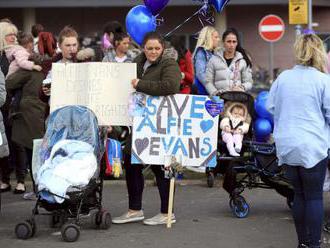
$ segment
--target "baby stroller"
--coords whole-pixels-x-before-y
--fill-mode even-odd
[[[210,178],[214,178],[214,173],[219,173],[224,174],[224,178],[223,187],[229,194],[230,199],[229,204],[234,215],[239,218],[243,218],[248,215],[250,207],[244,198],[241,194],[246,188],[262,188],[273,189],[287,199],[287,203],[291,208],[293,200],[293,190],[288,180],[285,175],[285,168],[278,166],[277,161],[275,144],[271,144],[264,142],[256,142],[253,135],[254,105],[254,100],[252,96],[243,92],[225,92],[219,97],[226,102],[236,102],[243,103],[247,108],[252,120],[248,133],[244,137],[242,150],[239,157],[232,157],[228,155],[226,145],[221,138],[221,132],[219,132],[218,145],[218,153],[217,166],[214,168],[207,168],[206,172],[208,179],[208,183],[210,183]]]
[[[15,228],[15,233],[18,239],[27,239],[34,236],[36,232],[36,226],[35,215],[49,215],[51,227],[61,226],[61,234],[64,241],[73,242],[79,238],[80,234],[80,225],[83,218],[90,216],[91,222],[95,228],[108,229],[111,224],[111,216],[109,212],[102,208],[103,177],[105,169],[104,152],[104,142],[106,133],[106,129],[99,130],[97,120],[93,112],[86,107],[78,106],[67,106],[54,111],[50,116],[47,125],[47,129],[36,157],[38,161],[33,169],[33,177],[36,183],[37,200],[31,217],[25,221],[18,223]]]

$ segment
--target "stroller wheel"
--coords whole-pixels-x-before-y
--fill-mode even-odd
[[[232,198],[230,198],[229,203],[230,209],[232,210],[234,206],[234,199]]]
[[[93,212],[91,215],[91,219],[90,219],[92,227],[95,228],[95,229],[100,227],[101,222],[102,212],[100,211],[95,211],[97,212]]]
[[[61,232],[63,240],[67,242],[73,242],[77,241],[80,235],[80,229],[78,225],[71,223],[66,223],[68,224],[64,224],[61,229]]]
[[[209,172],[207,175],[207,185],[210,189],[211,188],[214,186],[214,179],[215,177],[213,172]]]
[[[287,201],[286,199],[288,207],[291,209],[292,209],[293,205],[293,199],[289,198],[287,198]]]
[[[101,222],[100,227],[101,229],[105,229],[105,230],[110,228],[112,221],[111,214],[107,211],[103,211],[101,217]]]
[[[37,229],[36,225],[35,220],[31,218],[32,219],[27,220],[27,222],[29,222],[32,227],[32,232],[30,237],[33,237],[36,233]]]
[[[328,232],[326,233],[330,233],[330,223],[328,222],[326,223],[325,223],[323,227],[323,231]]]
[[[249,214],[249,210],[250,208],[248,204],[244,198],[245,197],[239,196],[235,198],[234,197],[232,204],[232,211],[235,216],[239,218],[245,218]]]
[[[25,240],[31,237],[32,237],[33,229],[33,228],[30,222],[28,221],[23,221],[25,222],[18,223],[15,228],[15,233],[17,238]]]

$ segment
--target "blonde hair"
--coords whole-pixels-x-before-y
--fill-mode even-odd
[[[195,54],[198,48],[201,47],[205,49],[206,50],[213,50],[213,45],[212,34],[217,31],[214,27],[210,26],[205,26],[200,32],[197,42],[196,47],[194,53]]]
[[[326,72],[327,59],[327,55],[324,47],[323,42],[317,35],[313,34],[307,34],[305,35],[301,35],[297,38],[295,43],[294,46],[294,51],[296,59],[297,64],[305,66],[309,66],[313,67],[322,72]]]
[[[9,34],[13,33],[17,35],[18,30],[17,29],[15,25],[11,23],[5,22],[0,22],[0,54],[6,48],[7,44],[5,40],[5,37]]]

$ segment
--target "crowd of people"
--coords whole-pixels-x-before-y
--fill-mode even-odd
[[[330,116],[330,77],[326,75],[327,58],[321,40],[314,34],[300,36],[295,45],[296,60],[297,64],[293,69],[283,72],[273,84],[270,93],[268,104],[269,111],[274,115],[274,135],[280,164],[288,165],[288,174],[292,182],[295,192],[293,212],[300,247],[320,247],[321,228],[323,216],[322,189],[327,163],[327,154],[330,138],[323,134],[329,132]],[[31,165],[33,145],[33,139],[43,138],[45,130],[45,121],[49,113],[49,101],[52,80],[51,63],[64,63],[97,61],[94,49],[80,49],[79,36],[73,27],[69,26],[64,27],[56,38],[51,32],[45,31],[41,24],[34,25],[30,34],[22,32],[8,19],[1,19],[0,24],[0,103],[1,107],[0,120],[0,150],[1,192],[11,191],[10,173],[11,168],[15,168],[17,183],[13,192],[17,194],[23,194],[26,199],[35,199],[34,186],[30,192],[26,193],[25,180],[27,170],[32,171]],[[137,78],[131,81],[131,85],[136,91],[155,96],[163,96],[180,93],[216,96],[228,91],[249,91],[252,87],[252,57],[241,47],[239,34],[235,28],[227,29],[221,36],[214,27],[205,26],[199,33],[196,47],[192,54],[185,46],[184,41],[178,36],[173,36],[166,40],[156,32],[147,33],[140,48],[134,43],[119,22],[113,21],[105,25],[102,38],[102,62],[125,63],[137,63]],[[121,216],[113,218],[113,223],[119,224],[140,221],[147,225],[165,224],[167,220],[170,180],[164,176],[164,167],[154,164],[151,168],[156,178],[161,202],[160,213],[151,218],[145,219],[142,206],[142,198],[144,183],[142,171],[144,165],[131,165],[130,152],[131,136],[128,136],[124,154],[124,164],[128,194],[128,211]],[[245,107],[234,103],[231,109],[221,123],[222,136],[231,156],[238,156],[242,146],[243,136],[249,128],[249,117]],[[173,224],[177,220],[173,213],[170,218]],[[109,127],[109,132],[116,130]]]

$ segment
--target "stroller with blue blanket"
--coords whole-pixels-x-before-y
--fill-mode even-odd
[[[34,236],[36,232],[36,226],[35,215],[49,215],[51,227],[61,226],[61,232],[63,240],[69,242],[75,242],[79,237],[81,220],[88,216],[91,218],[91,222],[95,228],[108,229],[111,224],[111,216],[109,212],[102,208],[103,177],[105,169],[104,150],[104,141],[106,137],[106,129],[99,129],[96,117],[92,111],[85,107],[79,106],[66,106],[51,113],[47,125],[47,129],[39,150],[37,154],[37,164],[33,169],[33,175],[36,184],[37,200],[31,217],[25,221],[17,224],[15,228],[15,233],[18,239],[27,239]]]
[[[254,108],[254,100],[252,96],[243,92],[224,92],[219,97],[224,100],[225,104],[232,102],[238,102],[245,105],[252,120],[248,133],[244,135],[243,146],[239,157],[233,157],[229,155],[226,145],[223,141],[219,131],[217,165],[215,168],[207,168],[206,170],[208,187],[213,186],[214,176],[219,173],[224,175],[223,187],[229,194],[229,205],[234,215],[239,218],[243,218],[248,215],[250,208],[242,194],[246,188],[260,188],[273,189],[278,193],[286,198],[287,204],[291,207],[293,200],[294,193],[289,181],[286,176],[284,167],[279,167],[277,161],[275,144],[271,144],[266,142],[257,142],[253,131],[253,123],[255,119]]]

